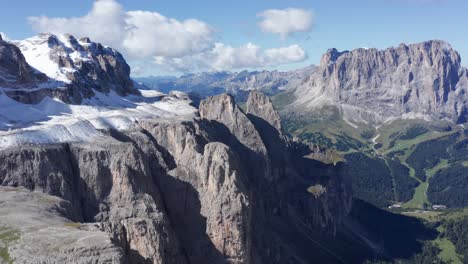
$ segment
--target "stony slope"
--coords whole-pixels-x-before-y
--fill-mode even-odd
[[[442,41],[428,41],[409,45],[402,44],[397,47],[384,50],[370,49],[358,49],[351,51],[340,52],[335,49],[331,49],[323,56],[320,64],[304,83],[295,90],[294,94],[297,99],[293,104],[293,108],[304,110],[311,110],[319,108],[325,105],[336,105],[341,108],[345,117],[352,122],[362,122],[373,121],[379,123],[388,119],[403,118],[439,119],[444,118],[460,123],[466,122],[468,113],[468,71],[461,66],[461,60],[459,55],[449,44]]]
[[[74,210],[71,206],[70,202],[41,192],[32,192],[24,188],[2,187],[0,189],[1,204],[0,211],[0,250],[5,253],[0,258],[1,263],[40,263],[47,263],[53,257],[55,263],[121,263],[125,259],[123,250],[112,242],[110,235],[102,230],[99,225],[92,223],[80,223],[72,222]],[[6,258],[6,262],[2,262],[2,257]]]

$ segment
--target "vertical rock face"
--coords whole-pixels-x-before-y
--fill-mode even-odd
[[[333,234],[341,218],[346,215],[350,208],[350,181],[341,167],[330,167],[308,159],[296,152],[289,139],[283,137],[280,132],[274,126],[277,115],[268,99],[260,93],[252,92],[248,100],[248,113],[245,114],[233,104],[233,98],[227,95],[213,97],[201,103],[200,108],[200,115],[211,120],[215,124],[222,123],[240,142],[244,142],[242,134],[237,132],[241,127],[245,134],[258,134],[261,141],[255,145],[263,145],[265,152],[255,151],[260,148],[250,148],[246,149],[227,138],[222,137],[218,139],[229,145],[234,151],[238,153],[242,164],[246,169],[246,177],[244,181],[250,190],[251,218],[252,234],[253,260],[258,262],[297,263],[304,253],[299,250],[290,248],[284,244],[284,231],[288,228],[291,233],[298,232],[297,239],[308,232],[307,228],[322,228]],[[310,186],[314,184],[323,184],[328,190],[315,198],[303,191],[304,186]],[[243,126],[233,126],[232,116],[240,116],[239,120],[243,120]],[[271,226],[277,226],[280,231],[273,230]],[[252,126],[257,133],[251,131]]]
[[[113,243],[121,247],[131,263],[160,263],[166,261],[170,263],[184,263],[184,256],[178,245],[178,240],[167,219],[159,192],[155,186],[146,159],[133,144],[122,142],[107,142],[100,144],[96,142],[91,144],[82,144],[43,146],[35,146],[27,150],[21,149],[13,151],[7,150],[0,154],[7,163],[1,163],[2,178],[0,178],[2,185],[21,186],[34,190],[57,196],[70,202],[73,210],[66,215],[71,221],[87,223],[101,223],[103,231],[108,231],[111,235]],[[24,159],[27,163],[17,163],[18,159]],[[60,256],[49,255],[51,261]]]
[[[145,122],[140,125],[155,138],[162,148],[167,150],[167,154],[174,167],[168,171],[168,175],[157,179],[168,210],[168,214],[185,250],[189,263],[222,263],[226,261],[230,263],[250,263],[250,237],[249,225],[251,216],[248,193],[243,181],[242,167],[236,154],[227,146],[220,142],[208,142],[208,136],[204,130],[203,125],[197,122],[189,124],[184,122],[180,124]]]
[[[237,105],[233,97],[227,94],[222,94],[220,95],[211,97],[203,101],[200,105],[200,116],[205,119],[212,120],[224,124],[228,129],[237,139],[241,143],[257,153],[265,154],[266,150],[258,132],[248,118]]]
[[[140,120],[135,128],[125,131],[107,130],[108,139],[98,142],[24,146],[0,150],[0,185],[21,186],[59,197],[70,204],[71,209],[61,215],[73,221],[96,224],[108,234],[113,248],[120,248],[125,257],[111,263],[307,263],[313,260],[313,255],[304,243],[313,243],[309,238],[317,233],[332,237],[343,218],[349,211],[351,197],[349,179],[341,166],[329,166],[304,157],[307,151],[305,146],[296,146],[278,130],[279,120],[268,98],[258,93],[251,93],[246,115],[229,95],[221,95],[207,99],[200,104],[200,118],[189,121],[167,120]],[[309,187],[319,185],[320,192],[308,193]],[[10,255],[20,254],[17,247],[9,247]],[[60,263],[60,259],[51,255],[48,263]],[[300,153],[295,150],[299,147],[305,150]],[[96,258],[95,263],[105,263]]]
[[[466,120],[468,105],[467,93],[468,89],[467,70],[460,65],[461,60],[459,55],[448,43],[441,41],[428,41],[422,43],[406,45],[402,44],[397,47],[384,50],[370,49],[358,49],[351,51],[339,52],[335,49],[329,50],[322,58],[320,65],[301,87],[296,89],[296,105],[312,108],[327,104],[349,105],[367,110],[385,118],[392,117],[425,117],[446,118],[458,122]]]
[[[247,113],[251,114],[260,118],[268,122],[272,126],[279,131],[281,131],[281,120],[278,112],[274,109],[273,105],[268,97],[262,93],[257,91],[252,91],[248,99],[247,104]]]

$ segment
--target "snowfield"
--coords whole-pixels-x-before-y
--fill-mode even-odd
[[[190,105],[190,101],[180,93],[163,94],[157,91],[141,90],[142,96],[132,96],[122,97],[113,92],[106,94],[97,92],[95,97],[85,100],[82,105],[72,105],[47,97],[39,103],[34,105],[17,102],[9,97],[0,89],[0,144],[0,148],[30,143],[35,144],[69,142],[80,142],[94,140],[105,135],[98,130],[110,128],[121,130],[129,129],[137,120],[161,118],[192,118],[197,110]]]

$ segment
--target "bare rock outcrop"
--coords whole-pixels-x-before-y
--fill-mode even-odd
[[[2,175],[0,179],[3,185],[16,186],[23,186],[36,191],[40,191],[66,199],[74,210],[64,216],[75,222],[92,223],[100,223],[102,229],[109,232],[112,238],[123,251],[131,263],[159,263],[163,261],[170,263],[184,263],[184,256],[181,252],[175,235],[164,212],[164,207],[158,192],[154,184],[145,158],[131,143],[113,142],[104,143],[45,145],[30,147],[30,149],[6,150],[1,153],[2,159],[11,163],[2,163]],[[16,163],[21,156],[30,164]]]
[[[241,143],[257,153],[266,154],[266,149],[257,130],[242,110],[238,106],[235,102],[234,97],[228,94],[221,94],[221,95],[210,97],[202,101],[199,108],[200,110],[200,116],[205,119],[217,121],[225,125],[229,130],[239,141]]]
[[[468,86],[467,69],[462,67],[460,56],[448,43],[442,41],[434,40],[410,45],[401,44],[397,47],[382,50],[361,48],[356,50],[340,52],[335,49],[331,49],[323,56],[320,64],[302,85],[295,90],[296,101],[292,105],[306,109],[313,109],[328,104],[350,106],[343,110],[361,115],[357,109],[370,115],[377,115],[381,121],[391,118],[446,118],[459,123],[467,121],[468,111]],[[350,107],[358,108],[353,110]]]
[[[250,209],[248,193],[243,181],[242,165],[237,156],[229,147],[220,142],[209,142],[203,123],[196,122],[192,123],[155,122],[150,121],[139,124],[154,137],[160,146],[167,151],[168,164],[172,164],[165,177],[156,177],[168,209],[168,214],[186,252],[190,263],[222,263],[226,260],[230,263],[250,263]]]
[[[252,91],[249,96],[247,101],[246,108],[247,113],[251,114],[260,118],[266,121],[277,130],[281,132],[281,119],[278,113],[275,109],[269,97],[262,93],[257,91]]]

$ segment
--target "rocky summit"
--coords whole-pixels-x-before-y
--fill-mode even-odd
[[[24,103],[37,103],[47,96],[57,98],[67,103],[80,104],[83,100],[93,97],[96,91],[106,93],[112,91],[120,95],[137,94],[138,90],[134,88],[133,82],[130,78],[130,68],[123,58],[121,54],[114,50],[93,42],[86,38],[77,40],[72,35],[54,35],[45,33],[34,37],[14,43],[0,42],[1,49],[2,67],[8,67],[10,74],[14,74],[18,80],[9,80],[5,87],[10,89],[6,92],[11,98]],[[1,76],[9,76],[1,73]],[[36,75],[34,79],[32,75]]]
[[[350,51],[340,51],[331,48],[323,55],[319,65],[286,72],[270,71],[252,72],[244,71],[236,73],[224,72],[211,72],[185,75],[180,77],[142,78],[137,79],[149,87],[164,91],[177,90],[209,96],[227,92],[235,96],[237,100],[246,101],[250,91],[255,90],[260,91],[270,96],[285,93],[290,97],[283,103],[289,112],[300,113],[307,115],[326,106],[336,106],[345,120],[354,125],[365,124],[377,125],[400,118],[407,119],[423,119],[429,121],[443,119],[462,124],[468,120],[468,70],[462,66],[460,55],[446,42],[438,40],[412,44],[404,44],[384,50],[361,48]]]
[[[337,105],[344,111],[349,120],[354,122],[375,120],[379,123],[391,119],[399,118],[446,119],[459,123],[466,122],[468,115],[468,72],[466,68],[462,67],[460,55],[446,42],[434,40],[421,43],[407,45],[403,44],[397,47],[383,50],[361,48],[356,50],[340,52],[335,49],[330,49],[322,58],[320,64],[310,76],[294,92],[296,99],[292,105],[298,109],[308,110],[316,109],[325,105]]]

